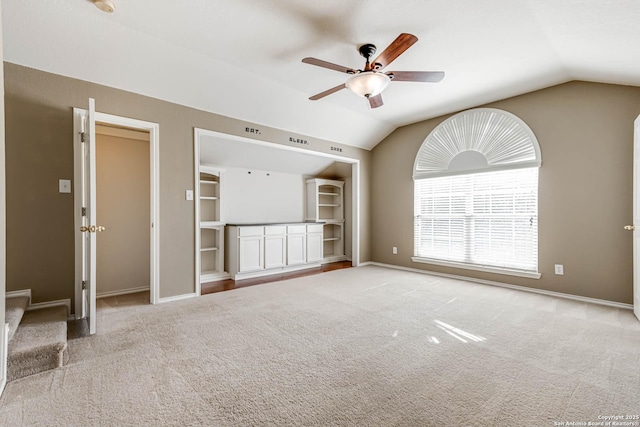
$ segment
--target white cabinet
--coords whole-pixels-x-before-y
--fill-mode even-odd
[[[322,225],[288,224],[268,225],[230,225],[226,226],[227,234],[227,269],[231,276],[235,280],[310,268],[319,267],[322,253]]]
[[[253,236],[249,237],[241,237],[239,240],[239,250],[238,254],[239,262],[239,272],[250,272],[264,269],[263,252],[263,241],[262,236],[257,237]]]
[[[344,247],[344,181],[314,178],[306,180],[306,219],[316,221],[324,222],[322,242],[322,263],[341,261],[346,259]]]
[[[283,267],[286,265],[286,226],[264,226],[265,233],[264,236],[264,269]]]
[[[229,278],[229,274],[224,271],[224,224],[221,213],[222,191],[222,183],[223,171],[201,164],[197,175],[196,190],[196,209],[198,214],[197,223],[197,246],[196,250],[199,254],[198,258],[200,283],[204,283]]]
[[[307,258],[307,262],[318,262],[322,261],[323,255],[323,236],[322,232],[323,228],[323,225],[320,224],[316,225],[307,225],[307,236],[306,241],[307,247],[306,254]]]
[[[306,264],[306,226],[304,225],[287,226],[287,265],[291,265]]]

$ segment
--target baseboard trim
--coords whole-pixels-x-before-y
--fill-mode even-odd
[[[150,291],[150,287],[148,286],[144,286],[146,287],[131,288],[122,290],[105,292],[99,293],[96,296],[97,299],[115,296],[124,295],[141,292],[146,291]]]
[[[158,303],[165,303],[183,300],[188,299],[195,297],[197,297],[197,293],[191,293],[189,294],[185,294],[171,297],[159,298]]]
[[[31,302],[31,289],[23,289],[25,290],[9,291],[4,294],[6,298],[20,297],[24,297],[24,296],[28,297],[29,301],[29,305]]]
[[[375,262],[369,262],[361,264],[361,266],[370,265],[400,270],[442,277],[500,287],[555,297],[607,306],[622,309],[633,310],[633,305],[629,304],[568,294],[551,291],[532,288],[487,280],[436,272],[429,271],[407,267]]]

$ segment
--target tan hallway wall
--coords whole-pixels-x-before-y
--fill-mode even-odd
[[[58,178],[73,179],[72,107],[86,108],[89,97],[96,98],[96,111],[158,123],[160,127],[159,163],[160,167],[160,237],[160,298],[166,298],[195,292],[195,263],[194,246],[195,234],[194,201],[185,201],[185,189],[194,189],[193,127],[253,138],[258,136],[245,130],[257,127],[260,131],[259,139],[272,143],[298,147],[290,138],[297,137],[309,142],[303,148],[324,153],[336,154],[332,147],[342,149],[341,155],[361,160],[361,205],[369,206],[370,151],[250,123],[121,90],[11,64],[5,63],[7,154],[7,230],[8,251],[7,284],[9,290],[32,288],[34,302],[74,298],[74,251],[73,194],[58,194]],[[361,209],[361,262],[370,260],[370,223],[367,209]]]
[[[543,277],[537,280],[415,263],[411,259],[413,252],[413,164],[417,152],[428,133],[449,116],[432,119],[398,129],[372,150],[372,226],[375,231],[372,241],[372,256],[374,261],[408,267],[472,277],[588,297],[632,304],[632,235],[622,227],[632,222],[633,121],[640,113],[640,88],[582,82],[571,82],[497,102],[485,106],[509,111],[524,120],[536,135],[541,147],[542,163],[539,173],[539,270]],[[564,265],[564,277],[553,274],[555,263]],[[392,255],[392,246],[398,246],[399,255]]]
[[[128,138],[101,134],[99,129],[96,138],[97,224],[106,227],[105,231],[97,235],[97,294],[111,294],[128,290],[143,288],[149,289],[150,279],[150,165],[149,132],[134,132],[147,140]]]

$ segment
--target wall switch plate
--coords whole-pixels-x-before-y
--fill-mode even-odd
[[[71,193],[71,180],[60,179],[59,182],[59,193]]]
[[[194,197],[193,190],[186,190],[185,195],[185,200],[189,201],[193,200]]]
[[[397,247],[393,247],[392,249],[392,253],[395,255],[399,254],[398,253],[398,249]]]
[[[564,273],[563,265],[559,264],[555,264],[555,274],[558,275],[563,275]]]

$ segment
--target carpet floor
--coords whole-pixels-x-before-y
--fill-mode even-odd
[[[640,323],[629,311],[495,287],[372,266],[335,271],[154,306],[143,303],[148,294],[100,300],[97,335],[69,340],[67,366],[8,383],[0,402],[0,426],[264,426],[550,426],[603,421],[602,417],[640,414]]]

